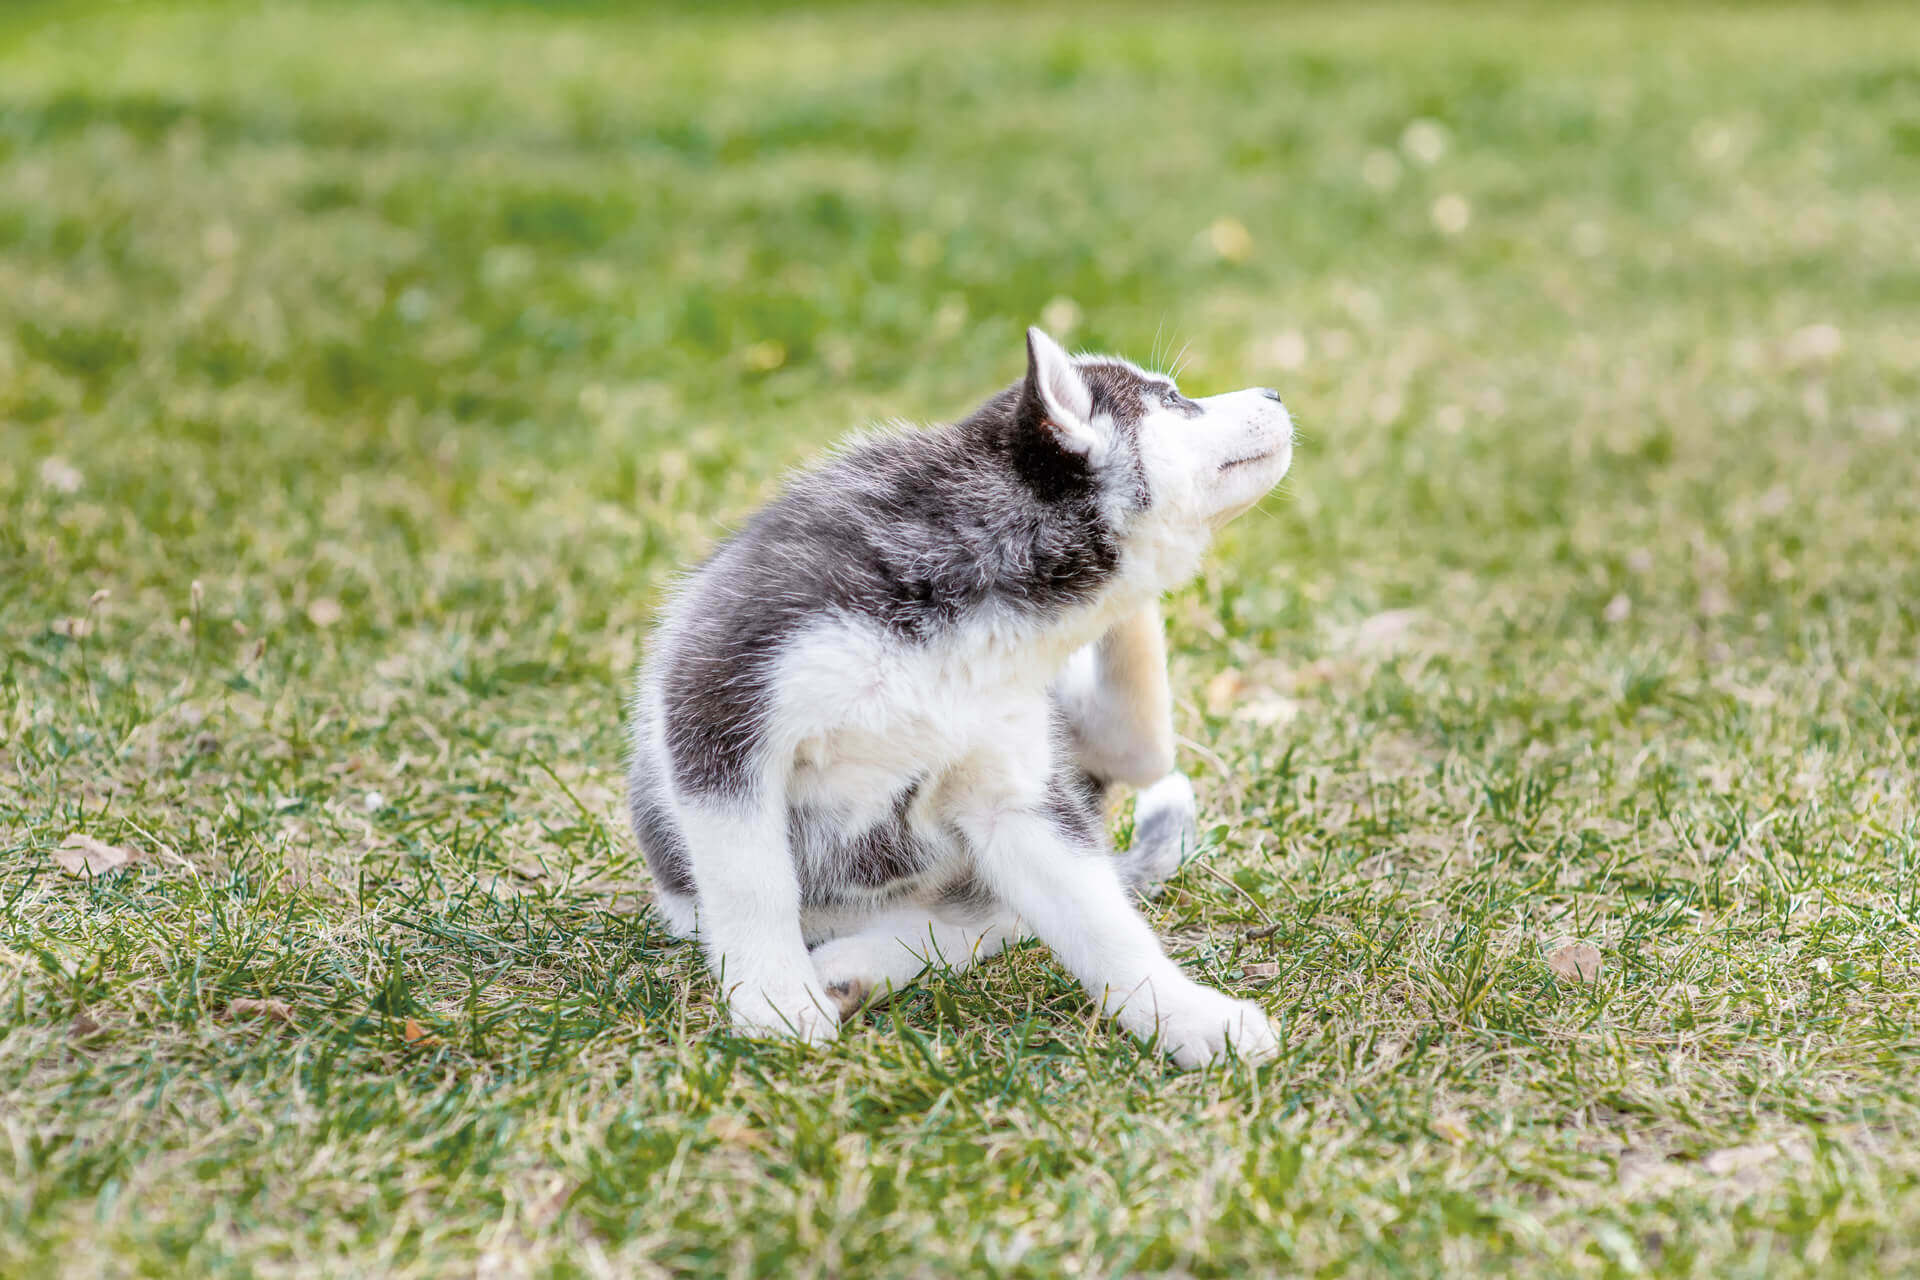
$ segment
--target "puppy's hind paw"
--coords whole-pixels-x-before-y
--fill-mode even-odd
[[[1199,847],[1196,798],[1187,776],[1175,772],[1139,792],[1135,800],[1133,838],[1122,864],[1125,879],[1142,897],[1152,897]]]
[[[826,985],[825,991],[837,1004],[840,1018],[844,1020],[853,1016],[866,1002],[872,987],[862,978],[849,978]]]
[[[811,954],[817,980],[836,1005],[842,1019],[850,1018],[868,1003],[877,992],[885,989],[886,979],[879,977],[885,970],[870,938],[856,934],[830,940],[816,947]],[[887,943],[896,950],[899,945],[897,940],[888,937]]]

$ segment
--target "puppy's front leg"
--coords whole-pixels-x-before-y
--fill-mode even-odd
[[[1278,1038],[1263,1009],[1196,983],[1171,961],[1125,892],[1111,859],[1084,845],[1044,809],[986,810],[962,825],[976,851],[982,872],[1004,901],[1079,980],[1099,1006],[1142,1040],[1158,1037],[1158,1047],[1184,1067],[1219,1060],[1230,1046],[1243,1059],[1260,1059],[1278,1052]]]
[[[681,803],[679,813],[698,899],[698,933],[712,969],[727,996],[733,1028],[747,1034],[798,1038],[814,1044],[832,1040],[838,1031],[838,1006],[819,984],[800,926],[800,894],[782,807],[764,799],[780,793],[764,785],[758,795],[744,801],[705,796]]]

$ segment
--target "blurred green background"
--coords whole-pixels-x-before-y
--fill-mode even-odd
[[[9,1274],[1436,1273],[1510,1266],[1562,1274],[1905,1272],[1917,1241],[1920,637],[1920,23],[1910,6],[563,6],[16,3],[0,10],[0,1170],[0,1270]],[[699,958],[656,933],[618,803],[623,687],[661,592],[795,464],[869,421],[951,419],[1021,372],[1021,329],[1037,319],[1069,344],[1181,367],[1188,392],[1278,386],[1304,436],[1286,489],[1237,524],[1168,614],[1180,724],[1215,846],[1152,913],[1185,963],[1274,1010],[1288,1054],[1260,1073],[1174,1075],[1105,1026],[1038,948],[922,988],[813,1057],[724,1037]],[[75,832],[128,853],[116,875],[70,875]],[[1554,969],[1571,940],[1602,953],[1598,982]]]

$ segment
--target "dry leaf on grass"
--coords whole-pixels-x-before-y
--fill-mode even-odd
[[[241,997],[231,1000],[227,1006],[227,1015],[237,1019],[252,1019],[261,1018],[290,1024],[293,1019],[292,1007],[286,1002],[275,998],[262,999]]]
[[[77,1041],[89,1039],[99,1034],[102,1029],[101,1025],[88,1014],[80,1011],[73,1019],[69,1029],[70,1038]]]
[[[1242,969],[1243,975],[1250,978],[1271,977],[1278,976],[1279,966],[1277,962],[1256,962],[1244,964]]]
[[[403,1040],[410,1045],[425,1047],[437,1046],[441,1043],[440,1038],[427,1030],[423,1026],[416,1018],[410,1016],[405,1019],[402,1031]]]
[[[545,1195],[531,1202],[527,1212],[528,1226],[543,1227],[559,1218],[578,1189],[579,1184],[567,1179],[556,1179],[556,1185]]]
[[[730,1146],[764,1149],[766,1142],[762,1133],[741,1117],[725,1114],[716,1114],[708,1118],[706,1129],[720,1143]]]
[[[1587,943],[1574,942],[1561,945],[1553,949],[1547,957],[1548,965],[1557,977],[1575,982],[1592,983],[1598,980],[1601,970],[1601,953],[1597,948]]]
[[[1243,674],[1235,668],[1226,668],[1211,678],[1205,688],[1205,705],[1209,715],[1224,716],[1232,710],[1236,699],[1246,685]]]
[[[120,870],[136,860],[136,853],[122,846],[111,845],[83,833],[76,832],[70,834],[53,855],[56,865],[68,874],[75,876],[103,876]]]

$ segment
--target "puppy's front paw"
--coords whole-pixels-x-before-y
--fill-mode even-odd
[[[809,984],[778,992],[734,990],[730,998],[730,1023],[735,1032],[756,1038],[793,1039],[815,1045],[831,1043],[838,1033],[837,1005],[833,997],[817,987]]]
[[[1280,1045],[1278,1034],[1263,1009],[1253,1002],[1235,999],[1197,984],[1192,984],[1156,1002],[1144,992],[1121,1011],[1122,1024],[1145,1040],[1158,1034],[1157,1048],[1187,1069],[1225,1059],[1229,1049],[1243,1061],[1258,1062],[1277,1055]]]

